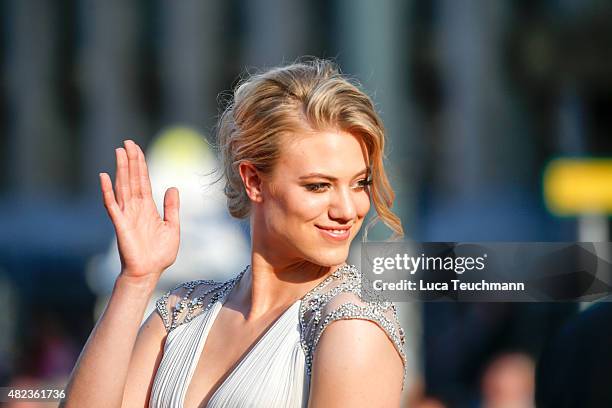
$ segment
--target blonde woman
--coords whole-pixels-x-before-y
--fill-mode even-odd
[[[184,283],[157,301],[157,308],[139,328],[149,298],[161,274],[175,261],[179,247],[179,193],[174,187],[166,190],[163,218],[158,214],[152,195],[143,151],[132,140],[116,150],[117,170],[114,188],[108,173],[100,174],[104,204],[116,230],[122,267],[107,307],[83,350],[67,388],[66,407],[324,407],[399,407],[404,371],[403,335],[392,302],[364,300],[359,270],[346,264],[349,248],[373,202],[379,218],[401,237],[401,222],[390,210],[394,197],[383,167],[384,129],[370,99],[327,61],[313,60],[273,69],[251,77],[235,89],[233,100],[220,119],[218,130],[228,208],[233,217],[250,220],[252,238],[251,264],[224,283],[205,280]]]

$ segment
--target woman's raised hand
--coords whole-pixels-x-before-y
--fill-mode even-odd
[[[172,187],[165,192],[164,203],[164,218],[160,217],[153,199],[146,162],[141,148],[131,140],[125,140],[124,144],[125,148],[116,148],[117,169],[114,191],[110,177],[107,173],[99,173],[104,204],[115,228],[123,275],[135,279],[152,280],[156,283],[161,273],[175,261],[178,251],[180,238],[179,217],[179,198],[178,189]]]

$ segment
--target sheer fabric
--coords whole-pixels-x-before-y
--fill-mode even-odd
[[[353,266],[347,265],[340,268],[286,310],[260,338],[217,389],[207,404],[207,408],[276,407],[307,407],[313,354],[325,328],[335,321],[342,319],[364,319],[376,323],[387,335],[397,350],[405,365],[405,355],[402,348],[404,341],[403,331],[399,324],[394,305],[380,298],[376,299],[365,295],[362,290],[361,273]],[[166,294],[157,301],[157,309],[168,331],[162,359],[155,377],[149,406],[153,408],[170,407],[182,408],[186,393],[210,329],[228,294],[247,269],[225,283],[203,280],[184,283]]]

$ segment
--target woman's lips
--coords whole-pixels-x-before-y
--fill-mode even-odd
[[[316,226],[324,238],[336,242],[341,242],[347,240],[350,236],[350,227],[339,227],[337,228]]]

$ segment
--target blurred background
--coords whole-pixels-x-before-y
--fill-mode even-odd
[[[546,209],[542,182],[545,166],[556,157],[612,157],[612,2],[596,0],[377,0],[228,0],[224,1],[4,0],[0,2],[0,386],[32,384],[63,385],[119,273],[113,230],[100,198],[98,172],[114,173],[114,148],[131,138],[146,150],[158,205],[164,189],[175,184],[181,190],[184,233],[179,259],[160,284],[160,292],[186,279],[217,278],[236,274],[248,261],[248,229],[228,217],[219,187],[209,173],[216,165],[211,136],[220,105],[241,75],[309,55],[334,59],[347,75],[358,79],[375,102],[386,125],[389,142],[388,170],[397,194],[396,210],[402,219],[408,238],[423,241],[575,241],[586,237],[593,241],[608,241],[609,217],[602,213],[588,230],[573,216],[557,217]],[[408,337],[407,351],[410,359],[406,407],[532,407],[535,367],[545,345],[578,310],[577,304],[498,304],[406,304],[400,306]],[[383,239],[389,232],[376,229],[370,239]]]

